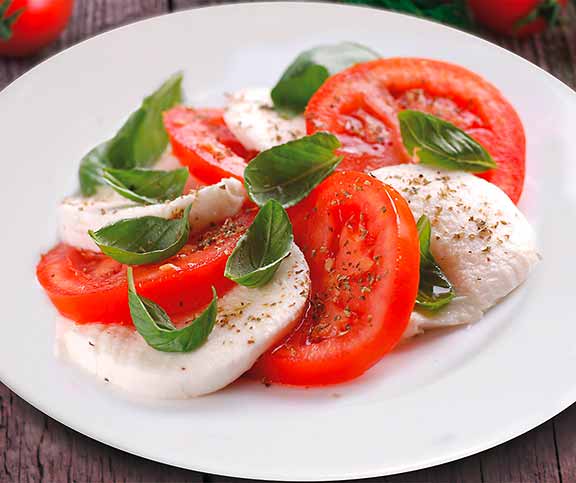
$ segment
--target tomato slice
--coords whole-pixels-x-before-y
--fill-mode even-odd
[[[212,298],[211,286],[215,287],[220,297],[235,285],[223,275],[227,259],[240,237],[251,223],[255,214],[254,210],[246,210],[219,226],[194,235],[177,255],[159,263],[134,267],[134,272],[139,294],[151,299],[164,308],[169,315],[189,314],[203,308]],[[37,277],[53,303],[62,315],[80,323],[99,322],[109,324],[131,324],[127,300],[126,266],[101,253],[78,249],[64,244],[59,244],[42,257],[37,267]]]
[[[308,133],[324,130],[336,133],[343,144],[342,153],[346,156],[339,169],[353,168],[368,171],[378,167],[410,161],[403,147],[397,121],[397,111],[405,109],[421,110],[442,118],[457,125],[482,144],[490,152],[499,167],[480,175],[502,188],[514,202],[518,201],[522,192],[525,172],[525,137],[522,124],[515,110],[495,87],[479,76],[462,67],[439,61],[414,58],[391,58],[377,60],[354,66],[329,78],[311,99],[306,111]]]
[[[243,181],[243,172],[247,163],[256,153],[246,150],[225,125],[222,109],[195,109],[182,106],[178,106],[164,113],[164,124],[170,139],[174,155],[179,158],[180,162],[189,168],[191,174],[208,184],[215,184],[223,178],[233,177]]]
[[[338,172],[326,179],[301,203],[290,210],[296,242],[302,248],[310,267],[312,290],[310,306],[300,326],[276,347],[265,354],[256,364],[252,373],[268,381],[296,385],[322,385],[342,382],[359,376],[395,347],[407,326],[416,298],[419,275],[419,242],[413,215],[404,199],[390,187],[364,173]]]
[[[329,78],[310,100],[305,113],[308,135],[320,131],[327,131],[337,135],[343,146],[338,152],[345,157],[337,169],[342,170],[370,171],[385,166],[409,162],[410,158],[403,146],[398,123],[395,100],[382,84],[369,67],[374,62],[369,62],[345,70]]]

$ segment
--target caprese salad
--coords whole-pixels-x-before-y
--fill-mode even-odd
[[[224,108],[182,106],[182,74],[174,75],[142,102],[113,137],[92,149],[79,163],[80,192],[63,200],[59,207],[59,243],[40,258],[36,277],[61,315],[56,340],[57,354],[109,383],[141,396],[169,399],[191,398],[221,389],[246,373],[264,382],[303,386],[335,384],[358,377],[406,339],[433,328],[474,323],[525,280],[539,259],[533,230],[517,206],[525,174],[525,139],[522,123],[512,106],[492,84],[466,69],[445,62],[416,58],[382,58],[369,48],[351,42],[305,50],[291,63],[273,88],[246,88],[229,95]]]

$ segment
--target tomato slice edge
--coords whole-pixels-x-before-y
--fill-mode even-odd
[[[310,265],[312,284],[312,303],[299,327],[279,344],[262,356],[251,371],[251,375],[266,381],[291,385],[322,385],[339,383],[358,377],[396,346],[407,326],[415,301],[418,285],[419,244],[414,218],[405,200],[390,187],[363,173],[337,172],[318,186],[306,200],[291,210],[296,241],[303,251]],[[333,240],[325,244],[331,246],[334,239],[326,235],[333,227],[328,217],[325,225],[319,225],[315,217],[309,216],[307,222],[301,212],[315,208],[320,212],[334,199],[344,200],[338,193],[338,182],[347,178],[370,183],[380,193],[373,202],[372,215],[379,214],[384,202],[388,211],[386,220],[389,232],[393,234],[393,252],[381,254],[382,247],[377,244],[379,233],[369,232],[364,240],[369,239],[369,249],[383,257],[384,263],[391,259],[393,266],[386,266],[386,275],[372,284],[368,292],[370,269],[359,268],[347,281],[353,290],[341,300],[350,305],[350,319],[336,319],[341,312],[347,318],[346,309],[335,305],[330,314],[334,321],[333,326],[317,328],[331,318],[316,317],[316,297],[327,288],[320,279],[324,270],[343,264],[330,280],[336,281],[327,297],[321,296],[321,302],[328,306],[332,297],[341,296],[346,264],[350,261],[372,267],[366,257],[357,257],[353,250],[334,260],[333,251],[329,248],[326,256],[320,256],[323,245],[318,245],[317,240]],[[342,231],[336,238],[346,246],[356,245],[362,250],[362,225],[358,222],[358,230],[351,228],[349,236]],[[369,213],[366,200],[358,200],[355,209],[353,203],[340,205],[335,212],[345,213],[360,209]],[[387,293],[392,301],[384,309],[373,304],[380,292]],[[326,229],[326,233],[311,233],[314,226]],[[354,304],[352,295],[361,297],[365,295],[365,300]],[[349,322],[350,327],[346,333],[339,330]],[[385,272],[375,272],[374,279]],[[352,198],[356,194],[350,190]],[[377,222],[367,222],[376,226]],[[401,258],[403,266],[398,266]]]

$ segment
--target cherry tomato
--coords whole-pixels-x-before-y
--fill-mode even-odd
[[[319,131],[329,131],[335,133],[342,143],[341,153],[345,157],[338,169],[352,168],[367,171],[383,166],[408,162],[409,158],[403,147],[396,114],[403,109],[421,110],[442,118],[458,126],[482,144],[497,162],[498,168],[480,175],[502,188],[515,203],[519,200],[523,186],[525,171],[525,138],[522,124],[515,110],[492,84],[464,68],[444,62],[417,58],[387,58],[356,65],[329,78],[310,100],[306,110],[307,129],[309,134]]]
[[[12,34],[8,39],[3,39],[0,35],[0,55],[15,56],[24,56],[32,54],[54,41],[65,28],[72,13],[74,0],[0,0],[0,4],[7,1],[11,3],[3,18],[7,18],[22,9],[21,13],[10,27]]]
[[[159,263],[134,267],[134,272],[139,294],[156,302],[171,316],[193,312],[202,308],[212,300],[211,286],[215,287],[219,296],[223,295],[236,284],[224,277],[225,263],[240,237],[251,223],[255,214],[253,210],[246,210],[220,226],[192,236],[189,241],[177,255]],[[43,256],[37,268],[37,277],[53,303],[62,315],[80,323],[97,322],[111,324],[131,324],[127,300],[126,266],[101,253],[78,249],[64,244],[59,244]]]
[[[338,172],[326,179],[302,202],[290,210],[296,242],[302,249],[309,264],[312,284],[310,307],[299,327],[276,347],[266,353],[255,365],[251,373],[268,381],[296,385],[322,385],[342,382],[359,376],[395,347],[407,326],[416,298],[419,274],[419,241],[413,216],[405,200],[390,187],[364,173],[350,172]]]
[[[468,0],[469,7],[478,23],[498,33],[520,37],[539,33],[543,31],[550,25],[556,23],[559,16],[569,0]]]
[[[169,135],[174,155],[179,158],[180,162],[189,168],[191,174],[208,184],[218,183],[222,178],[233,177],[243,181],[243,172],[248,160],[256,154],[246,150],[228,129],[222,117],[223,111],[219,109],[195,109],[179,106],[168,111],[164,116],[164,124]]]

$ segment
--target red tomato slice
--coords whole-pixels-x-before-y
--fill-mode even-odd
[[[189,176],[184,187],[183,192],[184,193],[189,193],[190,191],[198,189],[203,187],[207,185],[205,183],[191,174],[189,174]]]
[[[265,354],[254,367],[253,374],[268,381],[297,385],[322,385],[342,382],[359,376],[378,361],[398,343],[409,321],[417,293],[419,277],[419,242],[413,215],[404,199],[390,187],[364,173],[340,172],[331,176],[318,186],[305,200],[290,211],[296,242],[302,248],[310,267],[312,286],[310,306],[300,326],[277,347]]]
[[[164,124],[170,138],[173,152],[183,165],[188,166],[191,174],[208,184],[215,184],[223,178],[233,177],[243,181],[243,172],[248,160],[256,154],[246,150],[228,129],[222,117],[223,113],[222,109],[194,109],[182,106],[177,106],[164,114]]]
[[[342,170],[370,171],[385,166],[408,162],[410,159],[402,144],[397,117],[397,112],[394,99],[368,67],[372,62],[347,69],[329,78],[310,100],[305,113],[308,135],[320,131],[327,131],[337,135],[343,146],[338,152],[345,157],[337,169]]]
[[[237,241],[251,223],[255,214],[254,210],[247,210],[228,220],[222,225],[192,236],[189,241],[177,255],[160,263],[133,267],[139,294],[151,299],[160,305],[170,315],[188,314],[203,308],[212,298],[211,286],[215,287],[220,297],[234,286],[233,282],[224,277],[225,264]],[[37,269],[37,277],[53,303],[62,315],[80,323],[100,322],[131,325],[127,299],[126,266],[100,253],[79,249],[63,244],[59,244],[42,257]]]
[[[403,148],[396,117],[399,110],[414,109],[433,114],[457,125],[482,144],[490,152],[499,167],[480,176],[501,187],[515,203],[519,200],[523,186],[525,170],[525,138],[522,124],[515,110],[495,87],[477,75],[461,67],[444,62],[413,58],[391,58],[372,61],[352,67],[329,78],[311,99],[306,110],[307,130],[311,133],[323,130],[335,133],[341,140],[345,157],[339,169],[355,168],[368,171],[377,167],[408,162],[408,156]]]

